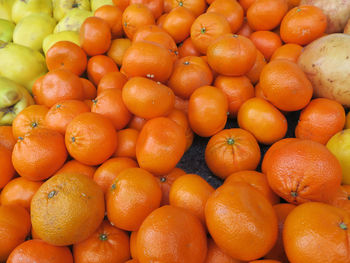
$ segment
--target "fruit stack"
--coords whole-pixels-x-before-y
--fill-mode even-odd
[[[37,262],[54,263],[233,263],[237,262],[264,263],[349,263],[350,209],[350,114],[346,115],[350,102],[349,84],[350,1],[302,0],[22,0],[0,0],[0,262],[15,263]],[[204,166],[211,176],[200,172]]]

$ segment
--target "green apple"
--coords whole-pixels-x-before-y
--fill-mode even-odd
[[[74,43],[80,46],[79,33],[75,31],[62,31],[60,32],[48,35],[43,41],[42,46],[42,48],[45,54],[49,49],[49,48],[57,42],[62,41],[69,41]]]
[[[0,76],[0,125],[11,125],[13,120],[17,115],[20,112],[25,108],[29,106],[34,104],[34,100],[27,90],[22,86],[18,84],[13,81],[6,78]]]
[[[34,50],[40,51],[42,48],[42,43],[44,38],[48,35],[52,33],[56,25],[56,20],[47,14],[43,13],[36,13],[27,16],[20,20],[20,21],[16,26],[13,35],[13,43],[20,44],[31,48]]]
[[[10,43],[0,42],[0,75],[14,81],[19,84],[25,87],[30,93],[34,83],[37,78],[43,75],[47,72],[46,62],[44,56],[39,52],[25,46],[19,45],[14,43]]]
[[[90,1],[88,0],[53,0],[53,12],[54,18],[58,21],[62,19],[66,14],[68,11],[74,8],[81,9],[85,10],[90,11]]]
[[[63,31],[74,31],[79,32],[81,25],[85,20],[87,18],[94,15],[91,11],[89,11],[75,8],[68,11],[64,17],[59,21],[54,30],[54,34],[55,33]]]
[[[17,24],[21,19],[30,14],[37,13],[45,13],[51,16],[52,16],[52,0],[15,0],[15,1],[12,8],[12,20]]]
[[[113,2],[113,0],[90,0],[91,4],[91,9],[93,12],[100,7],[104,5],[114,5]]]
[[[327,143],[327,147],[339,161],[342,168],[342,183],[345,184],[350,184],[350,129],[346,129],[339,132],[332,137]]]
[[[12,21],[12,7],[15,0],[0,0],[0,18]]]
[[[0,40],[5,42],[9,42],[12,41],[13,32],[15,27],[15,24],[12,22],[8,20],[2,19],[0,17]]]

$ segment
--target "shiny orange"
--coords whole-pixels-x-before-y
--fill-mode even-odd
[[[146,6],[152,13],[155,19],[159,18],[163,12],[164,8],[164,0],[130,0],[130,5],[135,4],[142,4]]]
[[[112,40],[111,45],[107,53],[107,55],[113,59],[116,64],[120,67],[122,64],[123,57],[126,51],[131,45],[131,40],[127,38],[120,38]]]
[[[67,173],[82,174],[92,179],[94,174],[96,170],[96,167],[83,164],[75,160],[73,160],[66,162],[56,173],[56,174]]]
[[[204,262],[205,263],[242,263],[242,261],[231,258],[228,254],[222,251],[216,244],[213,240],[212,238],[208,238],[208,249],[206,259]]]
[[[135,129],[139,131],[141,131],[142,128],[147,121],[147,120],[138,116],[136,116],[134,115],[131,120],[127,126],[127,128],[131,128]]]
[[[204,0],[171,0],[171,5],[172,9],[173,9],[179,6],[182,6],[190,10],[196,17],[204,13],[206,6],[206,1]]]
[[[250,71],[246,73],[246,75],[250,80],[253,83],[251,84],[255,84],[259,81],[261,73],[267,62],[264,56],[261,52],[257,50],[257,56],[254,64]]]
[[[111,31],[111,35],[112,39],[122,37],[123,33],[122,22],[122,13],[121,9],[116,6],[110,5],[103,5],[96,9],[94,13],[94,16],[102,19],[107,22],[110,27]]]
[[[119,130],[117,133],[117,138],[118,144],[115,152],[113,156],[116,157],[126,157],[134,159],[136,159],[136,144],[139,133],[139,131],[135,129],[130,128],[126,128],[126,129]]]
[[[104,90],[112,88],[114,88],[122,90],[123,87],[127,81],[128,80],[126,76],[120,72],[115,71],[113,72],[109,72],[104,75],[101,79],[99,83],[97,88],[97,92],[98,94]]]
[[[0,145],[4,146],[6,148],[11,151],[12,151],[14,146],[16,142],[16,139],[13,134],[12,130],[12,126],[0,126]]]
[[[84,78],[80,78],[83,84],[84,96],[84,100],[91,100],[95,98],[97,94],[97,91],[95,85],[89,80]]]
[[[278,48],[282,46],[282,42],[280,38],[276,33],[269,31],[256,31],[251,34],[249,38],[250,38],[256,47],[264,56],[267,60],[271,60],[270,59],[273,54]]]
[[[119,70],[117,66],[114,61],[110,57],[103,55],[98,55],[90,58],[88,62],[87,68],[87,72],[89,80],[91,81],[97,86],[102,78],[108,73],[111,72],[118,72]]]
[[[195,47],[193,43],[191,38],[189,37],[186,39],[181,43],[180,43],[178,48],[179,56],[180,58],[188,56],[200,56],[201,54]]]
[[[162,175],[158,177],[160,181],[161,184],[162,196],[161,206],[168,205],[169,205],[169,194],[171,187],[175,180],[181,176],[186,174],[187,173],[183,170],[179,168],[175,168],[167,174],[166,175]]]
[[[12,152],[8,149],[3,146],[0,145],[0,170],[1,174],[0,181],[0,189],[1,189],[13,178],[15,174],[15,170],[13,164],[12,165],[11,154]]]
[[[302,52],[303,48],[303,47],[297,44],[285,44],[275,50],[270,60],[283,59],[289,60],[296,63],[298,59]]]

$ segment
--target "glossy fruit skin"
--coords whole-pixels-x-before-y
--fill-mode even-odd
[[[204,263],[241,263],[241,261],[232,258],[220,249],[215,243],[212,238],[208,238],[208,247],[206,259]]]
[[[194,91],[191,96],[189,102],[188,115],[190,124],[193,131],[200,136],[204,137],[208,137],[213,135],[217,133],[222,130],[225,126],[227,119],[228,105],[228,101],[226,95],[220,90],[215,87],[211,86],[202,86]]]
[[[116,64],[113,60],[113,59],[107,56],[103,55],[97,55],[92,57],[88,60],[87,69],[88,77],[91,82],[97,86],[102,78],[108,73],[111,72],[118,72],[119,70]]]
[[[122,98],[122,91],[119,89],[106,89],[108,90],[101,91],[97,97],[93,100],[93,104],[91,110],[91,111],[102,115],[108,118],[112,122],[115,129],[120,130],[124,128],[128,124],[131,119],[132,115],[126,106]]]
[[[198,88],[202,86],[211,85],[213,79],[213,75],[211,70],[206,62],[202,58],[195,56],[187,56],[182,58],[175,62],[174,66],[173,71],[168,81],[168,85],[174,91],[175,95],[180,97],[184,99],[189,99],[192,93]]]
[[[348,245],[348,238],[350,219],[348,213],[341,209],[323,203],[313,202],[308,202],[297,207],[290,213],[285,222],[283,232],[283,239],[286,252],[288,259],[292,262],[301,262],[299,263],[313,262],[317,263],[322,262],[326,259],[330,262],[349,262]]]
[[[257,50],[257,55],[256,60],[253,66],[246,75],[250,80],[253,85],[257,84],[260,78],[261,73],[267,62],[264,56],[261,52]]]
[[[175,0],[170,0],[171,2],[171,8],[173,9],[179,6],[182,6],[188,9],[197,17],[205,12],[206,4],[205,0],[179,0],[181,1]]]
[[[195,47],[193,43],[191,38],[189,37],[183,41],[183,42],[179,44],[178,53],[179,51],[179,56],[180,58],[188,56],[200,56],[201,54]]]
[[[237,118],[239,126],[244,129],[252,133],[259,142],[268,145],[273,143],[283,138],[287,131],[287,121],[284,115],[280,111],[267,101],[260,98],[255,97],[246,101],[240,108],[238,114]]]
[[[230,256],[237,259],[247,261],[259,258],[266,254],[273,246],[276,241],[278,232],[277,217],[269,201],[258,191],[246,183],[240,182],[228,185],[224,185],[218,188],[207,201],[205,211],[206,221],[209,232],[218,246],[226,252]],[[235,224],[231,224],[232,221],[240,223]],[[246,219],[243,222],[241,219],[242,217]]]
[[[47,243],[43,241],[38,239],[30,240],[24,242],[14,249],[10,255],[7,261],[9,263],[15,263],[19,262],[28,263],[34,262],[53,263],[65,262],[68,263],[73,263],[73,258],[71,253],[68,247],[64,247],[54,246]]]
[[[100,18],[106,21],[110,27],[111,29],[111,35],[112,39],[119,38],[117,37],[122,37],[123,33],[122,24],[122,13],[121,9],[116,6],[110,5],[104,5],[95,10],[94,15],[95,16]]]
[[[322,36],[326,30],[327,24],[327,18],[320,8],[313,6],[300,6],[292,9],[286,14],[281,23],[280,27],[280,31],[282,40],[286,43],[292,43],[301,45],[305,45],[310,43],[314,40]]]
[[[213,43],[209,46],[207,52],[208,62],[212,69],[216,72],[223,75],[230,76],[240,76],[246,74],[253,66],[255,62],[257,54],[257,51],[253,43],[247,38],[243,36],[237,35],[227,34],[220,37]]]
[[[137,256],[137,249],[136,244],[138,231],[132,231],[130,235],[130,253],[132,258],[136,260]]]
[[[272,56],[270,60],[282,59],[286,59],[291,61],[297,63],[297,61],[302,52],[303,48],[303,47],[297,44],[285,44],[280,47],[276,49]]]
[[[117,228],[113,226],[106,220],[104,220],[97,230],[90,237],[83,241],[79,243],[73,245],[74,262],[77,263],[89,262],[90,263],[107,263],[111,262],[118,263],[123,263],[130,258],[129,236],[126,232]]]
[[[173,66],[173,59],[170,53],[162,46],[156,43],[152,42],[145,41],[142,41],[131,44],[133,45],[128,49],[124,55],[121,71],[125,73],[127,77],[146,77],[150,78],[155,81],[159,81],[163,83],[167,81],[170,76],[172,72]]]
[[[67,149],[71,156],[84,164],[91,165],[97,165],[102,163],[108,159],[115,151],[117,144],[117,135],[114,127],[111,121],[105,117],[97,113],[87,112],[88,113],[83,113],[74,118],[70,123],[67,128],[65,136],[65,141]]]
[[[113,156],[116,157],[125,157],[129,158],[136,159],[136,144],[139,133],[139,131],[135,129],[130,128],[126,128],[119,131],[118,130],[117,137],[118,144],[116,150]]]
[[[110,222],[118,228],[129,231],[137,231],[144,220],[151,212],[160,206],[161,196],[161,191],[160,186],[156,178],[152,174],[141,168],[128,168],[121,172],[116,178],[113,183],[107,191],[106,201],[107,209],[107,215]]]
[[[83,86],[84,100],[91,100],[95,98],[97,94],[97,91],[95,85],[89,80],[84,78],[80,78],[80,79],[82,82]]]
[[[324,145],[310,140],[297,140],[285,144],[271,153],[269,165],[265,168],[269,184],[275,193],[290,203],[299,204],[311,201],[326,202],[332,198],[336,193],[341,183],[342,172],[339,162]]]
[[[112,71],[114,72],[109,72],[104,75],[101,79],[98,85],[97,90],[97,94],[98,94],[104,90],[112,88],[114,88],[122,90],[123,87],[127,81],[128,80],[126,76],[123,74],[117,71]]]
[[[56,172],[56,174],[65,173],[78,173],[87,176],[87,177],[92,179],[95,172],[96,171],[96,167],[83,164],[73,159],[73,160],[66,162],[61,168],[61,169]]]
[[[13,178],[15,174],[15,170],[11,159],[11,154],[12,152],[6,148],[4,146],[0,145],[0,170],[1,174],[0,185],[0,189],[1,189]]]
[[[133,4],[142,4],[146,6],[152,13],[155,19],[159,18],[163,12],[164,6],[164,1],[162,0],[130,0],[130,5]]]
[[[312,84],[308,79],[305,74],[295,63],[285,60],[275,60],[267,64],[262,71],[260,79],[260,83],[263,93],[266,97],[266,99],[279,109],[285,111],[294,111],[302,109],[308,104],[311,99],[313,92]]]
[[[339,132],[344,128],[345,124],[345,111],[342,105],[335,101],[323,98],[318,98],[311,101],[306,108],[303,109],[300,115],[298,123],[295,130],[295,137],[302,139],[308,139],[316,141],[323,144],[326,144],[332,136]]]
[[[168,87],[162,84],[146,78],[140,77],[135,77],[130,79],[124,86],[122,90],[122,95],[123,101],[130,112],[136,115],[146,119],[151,119],[157,117],[166,116],[173,109],[175,100],[175,96],[172,90]]]
[[[153,259],[159,262],[176,263],[184,262],[191,263],[204,262],[207,250],[206,235],[204,228],[200,222],[195,216],[183,209],[170,206],[167,205],[155,210],[145,219],[140,228],[137,235],[137,257],[140,262],[148,262]]]
[[[186,137],[184,129],[173,121],[168,118],[163,117],[159,117],[150,120],[144,125],[139,135],[136,145],[136,155],[139,166],[155,175],[161,175],[170,172],[176,165],[184,153],[186,148]]]
[[[205,221],[204,210],[207,200],[214,191],[214,188],[202,178],[198,175],[194,174],[187,174],[182,176],[175,180],[171,187],[170,191],[169,196],[170,205],[183,208],[187,210],[192,213],[199,218],[205,226]]]
[[[105,211],[104,197],[103,192],[93,180],[81,174],[75,174],[63,173],[54,176],[44,183],[39,189],[34,196],[31,203],[31,219],[34,231],[41,239],[51,244],[59,246],[64,246],[74,244],[82,241],[90,236],[98,227],[102,222]],[[66,214],[61,212],[66,210]]]
[[[59,132],[43,128],[38,128],[29,133],[21,139],[18,140],[14,148],[12,156],[12,161],[15,169],[21,176],[29,180],[36,181],[40,181],[48,178],[54,174],[64,163],[67,157],[67,151],[64,144],[64,138]]]
[[[163,175],[162,175],[158,177],[161,185],[162,195],[161,207],[162,206],[171,204],[169,202],[169,195],[171,187],[175,180],[181,176],[186,174],[186,172],[179,168],[175,168],[167,174]]]
[[[108,51],[111,43],[111,31],[110,27],[107,22],[102,19],[98,17],[88,17],[83,23],[80,28],[80,33],[79,37],[80,37],[81,46],[87,54],[87,55],[92,56],[99,55],[103,54]]]
[[[261,158],[260,148],[256,140],[252,134],[242,129],[233,128],[235,129],[226,129],[218,133],[211,138],[208,143],[205,150],[205,160],[208,167],[215,175],[223,179],[235,172],[242,170],[255,170]]]
[[[126,51],[131,45],[131,40],[127,38],[120,38],[112,40],[111,45],[107,53],[108,56],[112,58],[115,63],[120,67],[122,64],[123,57]]]
[[[256,31],[251,34],[249,38],[250,38],[259,51],[261,51],[266,59],[270,60],[271,57],[275,50],[282,46],[282,42],[280,38],[276,33],[269,31]]]
[[[16,142],[16,138],[14,136],[12,131],[12,127],[10,126],[1,126],[0,129],[0,145],[4,146],[6,148],[11,151],[12,151],[14,146]]]
[[[0,205],[0,229],[1,233],[7,237],[0,240],[0,260],[5,262],[10,253],[19,245],[24,242],[31,229],[31,224],[29,212],[24,208],[16,205],[12,206]]]

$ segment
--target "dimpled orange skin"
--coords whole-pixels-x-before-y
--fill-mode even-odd
[[[257,190],[248,184],[243,182],[237,182],[229,185],[224,185],[218,188],[211,196],[208,200],[205,209],[206,222],[209,232],[218,246],[225,252],[232,257],[241,260],[247,261],[257,259],[266,254],[273,246],[277,239],[278,230],[277,217],[269,201]]]
[[[275,107],[271,104],[265,100],[260,98],[255,97],[248,100],[240,107],[237,118],[239,126],[244,129],[252,133],[260,143],[269,145],[283,138],[287,132],[288,126],[287,120],[285,116]]]
[[[143,222],[138,232],[136,245],[137,247],[137,257],[140,262],[179,263],[199,263],[204,262],[207,251],[207,242],[206,233],[203,226],[198,218],[181,208],[166,205],[153,211]]]
[[[314,263],[332,262],[343,263],[350,262],[349,245],[350,227],[349,229],[350,221],[349,214],[344,210],[322,203],[314,202],[310,202],[298,206],[289,214],[285,222],[283,232],[283,239],[286,253],[290,262],[307,263],[311,262]]]
[[[228,100],[224,92],[217,88],[212,86],[204,86],[195,90],[191,96],[189,102],[188,114],[190,125],[193,131],[200,136],[204,137],[208,137],[213,135],[220,131],[224,128],[227,121],[228,104]]]
[[[168,118],[162,117],[149,120],[143,127],[139,135],[136,145],[136,155],[139,166],[155,175],[161,175],[169,173],[174,168],[184,154],[186,147],[186,137],[184,129],[173,121]]]
[[[128,168],[123,171],[117,176],[112,185],[107,191],[106,197],[107,215],[110,222],[117,227],[124,230],[133,231],[137,231],[145,218],[154,210],[160,206],[162,192],[161,191],[160,184],[152,174],[141,168]]]
[[[336,193],[340,187],[342,175],[341,167],[338,160],[335,157],[324,145],[310,140],[296,140],[288,143],[272,152],[269,158],[269,163],[266,167],[266,173],[269,184],[275,193],[290,203],[299,204],[311,201],[325,202],[331,199]]]
[[[242,170],[254,170],[258,165],[261,157],[260,148],[254,136],[245,130],[235,128],[237,129],[225,129],[212,137],[207,144],[205,152],[205,161],[210,170],[217,176],[223,179],[235,172]]]
[[[124,86],[122,90],[122,97],[125,104],[129,111],[136,115],[146,119],[149,119],[162,116],[166,116],[173,109],[175,101],[175,96],[173,91],[168,87],[160,83],[146,78],[140,77],[135,77],[130,79]]]
[[[204,208],[208,198],[214,192],[214,188],[206,181],[198,175],[194,174],[187,174],[179,177],[172,185],[170,190],[169,197],[170,205],[186,209],[198,217],[205,226]]]
[[[81,174],[62,173],[54,176],[44,183],[39,189],[34,196],[31,203],[31,220],[33,229],[38,237],[47,242],[54,245],[61,246],[70,245],[82,241],[90,236],[99,226],[102,222],[105,212],[104,196],[103,192],[93,180]]]

